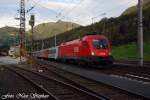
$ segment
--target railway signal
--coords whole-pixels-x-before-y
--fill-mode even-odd
[[[33,48],[34,44],[34,40],[33,35],[34,37],[33,33],[34,35],[34,28],[33,30],[35,23],[35,16],[33,15],[31,15],[30,19],[29,24],[31,27],[31,34],[32,32],[31,39],[31,45],[32,43],[31,49],[31,53],[34,49],[34,46]]]
[[[32,32],[31,39],[31,49],[30,54],[31,52],[31,57],[28,57],[29,62],[31,65],[32,67],[33,65],[33,56],[32,52],[34,51],[34,37],[33,39],[34,28],[33,30],[35,23],[35,16],[33,15],[30,16],[29,24],[31,27],[31,34]]]

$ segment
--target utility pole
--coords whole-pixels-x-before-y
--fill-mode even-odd
[[[38,48],[39,43],[38,42],[40,41],[37,41],[36,44],[36,48],[37,50],[35,51],[39,51],[39,46]]]
[[[139,58],[139,62],[140,66],[143,66],[143,20],[142,7],[142,0],[138,0],[138,42],[139,48],[138,46],[139,51],[138,49]]]
[[[105,16],[104,21],[103,32],[103,34],[106,34],[106,18]]]
[[[106,19],[107,21],[106,17],[106,13],[103,13],[104,19],[104,23],[103,30],[103,34],[106,34]]]
[[[92,24],[92,29],[94,35],[95,30],[94,25],[95,21],[94,23],[94,17],[91,18]]]
[[[56,32],[55,35],[55,48],[57,45],[57,41]]]
[[[25,16],[25,0],[20,0],[20,27],[19,31],[20,35],[19,33],[20,39],[20,62],[22,62],[22,57],[26,56],[25,55],[25,19],[26,21]]]
[[[91,18],[92,22],[92,26],[94,23],[94,17]]]

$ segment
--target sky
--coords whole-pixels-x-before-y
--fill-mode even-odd
[[[138,0],[25,0],[26,4],[26,10],[30,9],[32,6],[36,5],[35,8],[28,13],[26,15],[26,22],[27,30],[29,27],[28,22],[31,14],[35,14],[35,24],[37,25],[41,23],[51,22],[55,22],[59,20],[68,21],[74,22],[84,26],[89,25],[93,22],[96,22],[101,20],[102,18],[107,17],[116,17],[121,15],[127,8],[131,6],[136,5]],[[20,0],[0,0],[0,27],[9,26],[18,27],[20,22],[14,19],[20,16],[17,10],[19,10]]]

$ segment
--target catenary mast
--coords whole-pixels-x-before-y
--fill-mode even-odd
[[[26,21],[25,16],[25,0],[21,0],[20,3],[20,27],[19,31],[20,41],[20,62],[22,62],[22,57],[26,56],[25,55],[25,19]]]
[[[138,49],[139,49],[138,51],[139,53],[138,52],[139,56],[139,62],[140,66],[143,66],[143,20],[142,7],[142,0],[138,0],[138,46],[139,44]]]

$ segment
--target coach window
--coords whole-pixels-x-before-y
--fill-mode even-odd
[[[50,51],[49,49],[49,54],[53,54],[57,52],[56,51],[55,49],[51,49]]]

